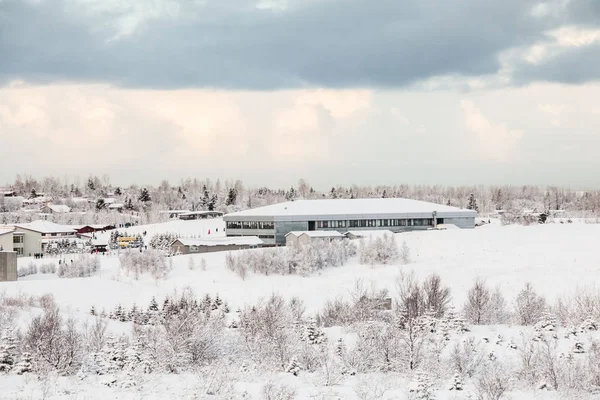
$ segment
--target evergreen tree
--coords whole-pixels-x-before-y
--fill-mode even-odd
[[[90,310],[90,315],[95,316],[97,315],[97,313],[95,308],[96,307],[92,305],[91,309]]]
[[[37,197],[37,194],[35,188],[32,188],[30,194],[29,199],[33,199]]]
[[[468,202],[467,209],[472,210],[479,211],[476,199],[473,193],[472,192],[469,196]]]
[[[223,303],[222,311],[225,313],[229,313],[230,311],[229,307],[227,302],[226,301],[224,302]]]
[[[90,191],[95,191],[96,189],[94,182],[94,180],[90,177],[87,182],[87,186]]]
[[[309,344],[321,344],[326,341],[326,337],[323,331],[317,327],[315,319],[311,318],[309,322],[305,328],[301,339]]]
[[[106,206],[105,200],[103,198],[99,198],[96,202],[95,209],[96,207],[96,211],[100,211],[104,209]]]
[[[338,357],[342,357],[345,352],[345,345],[342,338],[341,337],[337,340],[334,352]]]
[[[19,362],[15,365],[14,372],[19,375],[21,375],[25,373],[32,372],[33,367],[32,358],[31,354],[28,352],[23,352],[21,355]]]
[[[159,307],[155,297],[152,297],[150,304],[148,308],[148,311],[151,312],[157,312],[159,311]]]
[[[228,196],[225,203],[227,206],[234,205],[236,204],[237,198],[237,191],[235,188],[231,188],[228,192]]]
[[[115,192],[114,190],[114,194],[117,196],[120,196],[122,193],[121,189],[119,188],[121,187],[116,187]]]
[[[149,193],[147,189],[146,188],[142,188],[140,192],[140,194],[138,198],[139,201],[145,203],[151,201],[151,198]]]
[[[293,374],[294,376],[298,376],[300,372],[300,366],[299,364],[296,356],[294,356],[287,367],[285,372]]]
[[[14,366],[15,362],[15,358],[17,347],[17,339],[13,332],[7,329],[4,332],[0,340],[0,372],[9,372]]]
[[[388,196],[387,197],[387,192],[384,188],[382,195],[382,198],[387,198]]]

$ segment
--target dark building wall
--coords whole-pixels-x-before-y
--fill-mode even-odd
[[[190,247],[176,244],[173,244],[171,248],[172,252],[175,253],[179,252],[182,254],[200,254],[216,252],[229,251],[247,249],[253,248],[247,245],[228,245],[206,246],[198,246],[196,251],[190,251]]]
[[[0,281],[17,281],[17,256],[16,252],[0,252]]]

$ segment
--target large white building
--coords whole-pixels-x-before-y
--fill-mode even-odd
[[[257,236],[267,244],[275,244],[282,245],[286,243],[285,235],[293,231],[312,231],[333,230],[343,233],[350,231],[385,229],[394,232],[429,229],[434,228],[439,224],[454,225],[460,228],[474,228],[476,212],[449,206],[401,198],[375,198],[371,199],[344,199],[300,200],[287,202],[224,215],[227,236]]]
[[[23,245],[22,255],[29,256],[38,253],[42,253],[46,251],[46,247],[53,241],[60,239],[73,239],[77,238],[77,231],[71,227],[57,224],[49,221],[42,220],[38,220],[30,223],[22,224],[16,224],[14,235],[19,235],[23,237],[22,241]]]

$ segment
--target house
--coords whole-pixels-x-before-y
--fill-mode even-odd
[[[5,226],[0,226],[0,251],[4,250],[7,251],[12,251],[13,249],[13,237],[14,227]]]
[[[253,236],[247,236],[245,237],[225,237],[206,239],[189,239],[181,238],[174,241],[171,245],[171,252],[174,254],[193,254],[215,252],[235,250],[257,248],[263,246],[263,241],[257,237]]]
[[[223,212],[213,211],[191,211],[189,212],[184,212],[179,214],[179,219],[184,220],[210,219],[215,218],[219,218],[223,216]]]
[[[16,197],[16,192],[12,190],[0,190],[0,196],[9,197]]]
[[[342,233],[335,231],[307,231],[301,232],[297,231],[293,231],[286,235],[286,246],[293,246],[304,245],[318,240],[324,241],[339,240],[346,238]]]
[[[73,239],[77,238],[77,234],[76,230],[69,226],[61,225],[48,221],[42,220],[38,220],[30,223],[15,225],[15,234],[21,234],[23,237],[23,255],[30,256],[36,253],[43,253],[49,244],[56,240],[69,239]]]
[[[123,210],[124,206],[124,204],[122,203],[113,203],[108,205],[108,209],[120,212]]]
[[[227,214],[223,218],[226,223],[227,236],[257,236],[264,240],[265,244],[285,245],[287,233],[295,231],[336,231],[340,232],[370,230],[388,230],[394,233],[435,228],[439,224],[452,224],[462,229],[471,229],[475,227],[476,211],[409,199],[397,198],[371,198],[369,199],[338,199],[298,200]]]
[[[69,213],[71,208],[66,205],[59,205],[49,204],[47,205],[46,205],[41,208],[41,212],[45,214],[65,213]]]
[[[16,252],[10,251],[0,251],[0,282],[13,281],[17,281],[17,256]]]
[[[353,231],[349,231],[344,234],[348,239],[353,240],[365,238],[372,238],[374,239],[378,237],[382,237],[385,235],[390,236],[394,234],[392,231],[384,229],[380,230],[373,230]]]
[[[190,211],[188,210],[162,210],[158,212],[160,213],[158,214],[164,215],[168,215],[169,218],[179,218],[180,215],[190,213]]]

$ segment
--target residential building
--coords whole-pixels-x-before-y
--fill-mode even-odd
[[[46,214],[65,213],[69,213],[71,208],[66,205],[59,205],[49,204],[42,207],[41,208],[41,212]]]
[[[396,233],[406,231],[433,229],[439,224],[451,224],[467,229],[475,227],[476,211],[420,201],[400,198],[374,198],[370,199],[343,199],[297,200],[224,215],[227,237],[246,236],[257,236],[267,244],[285,245],[287,233],[294,231],[336,231],[340,232],[370,230],[388,230]]]
[[[51,241],[66,239],[73,239],[77,238],[77,231],[71,227],[57,224],[49,221],[42,220],[38,220],[30,223],[15,225],[15,234],[19,233],[23,235],[23,255],[28,256],[32,255],[35,253],[41,253],[45,252],[46,248]]]
[[[223,216],[223,212],[213,211],[191,211],[189,212],[180,213],[179,215],[179,219],[183,220],[187,220],[206,219],[219,218]]]
[[[215,252],[247,249],[261,247],[264,242],[257,237],[251,236],[245,237],[225,237],[206,239],[189,239],[181,238],[174,241],[171,246],[171,250],[173,254],[193,254]]]
[[[5,226],[0,226],[0,251],[12,251],[13,249],[13,237],[14,227]]]

